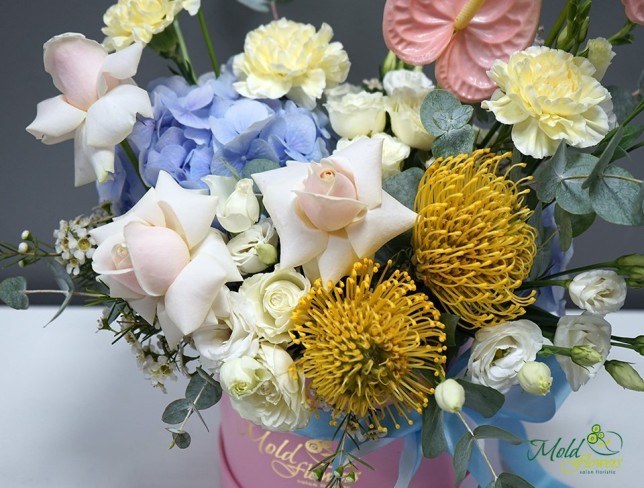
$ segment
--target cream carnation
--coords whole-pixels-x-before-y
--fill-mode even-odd
[[[334,33],[329,25],[323,24],[317,33],[312,25],[297,23],[283,18],[247,33],[243,52],[234,58],[233,67],[234,73],[240,81],[234,84],[235,89],[242,95],[251,98],[264,98],[275,99],[286,96],[305,108],[313,109],[317,99],[321,97],[325,89],[341,83],[346,79],[350,65],[347,54],[339,42],[329,43]]]
[[[482,103],[482,107],[492,111],[499,122],[513,126],[512,139],[517,148],[524,154],[537,158],[542,158],[552,155],[561,141],[573,147],[584,148],[598,144],[614,124],[611,95],[594,77],[596,69],[586,58],[575,57],[564,51],[534,46],[512,55],[507,63],[497,60],[488,73],[499,87],[490,100]]]

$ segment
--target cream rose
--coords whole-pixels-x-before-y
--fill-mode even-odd
[[[217,209],[217,198],[182,188],[169,174],[160,172],[156,188],[151,188],[130,211],[107,224],[89,232],[98,244],[93,256],[92,268],[110,289],[110,296],[125,299],[134,310],[152,325],[158,321],[171,347],[175,347],[183,336],[192,333],[204,324],[213,324],[229,313],[226,282],[242,280],[219,231],[210,227]]]
[[[507,392],[511,386],[518,383],[517,375],[527,361],[534,361],[544,342],[540,328],[535,323],[528,320],[518,320],[504,323],[500,325],[482,328],[476,332],[468,365],[468,374],[473,382],[494,388],[502,393]]]
[[[400,173],[401,167],[404,161],[410,155],[410,147],[396,138],[384,133],[375,133],[369,137],[365,136],[360,136],[354,139],[340,139],[336,146],[336,151],[341,150],[353,143],[359,140],[366,139],[371,139],[382,140],[383,145],[382,154],[382,180],[385,180],[396,174]]]
[[[401,89],[396,91],[388,97],[387,106],[387,111],[390,117],[392,131],[396,137],[409,146],[417,149],[430,150],[435,137],[428,133],[425,129],[420,118],[420,108],[425,97],[426,93],[419,92],[408,89]]]
[[[512,55],[507,63],[497,60],[487,74],[499,87],[490,100],[482,102],[481,106],[493,112],[499,122],[512,126],[512,140],[521,153],[540,159],[554,154],[561,140],[572,147],[584,148],[598,144],[615,124],[610,93],[593,76],[597,70],[587,58],[575,57],[564,51],[535,46]]]
[[[334,131],[341,137],[351,139],[363,135],[370,135],[384,130],[386,122],[385,99],[380,92],[370,93],[362,91],[358,93],[349,93],[341,97],[328,99],[325,105],[328,112],[331,125]]]
[[[277,262],[277,249],[278,237],[271,219],[264,219],[243,232],[230,239],[227,245],[229,251],[239,270],[242,274],[259,273]]]
[[[211,195],[219,197],[219,202],[217,210],[217,219],[220,225],[226,230],[233,233],[237,233],[245,231],[258,221],[260,212],[259,204],[258,200],[253,191],[253,180],[244,178],[238,181],[235,178],[215,175],[210,175],[201,179],[208,185]]]
[[[612,270],[594,270],[577,274],[569,285],[568,290],[572,301],[579,307],[592,313],[602,315],[612,312],[618,311],[624,304],[626,298],[627,288],[625,279]]]
[[[309,280],[293,269],[276,269],[273,273],[257,274],[246,279],[238,291],[249,301],[255,312],[257,333],[263,338],[274,344],[283,344],[291,341],[288,333],[290,326],[290,315],[302,296],[308,292],[311,286]]]
[[[610,350],[611,334],[611,325],[605,320],[599,316],[585,312],[580,315],[568,315],[561,318],[558,323],[553,342],[555,346],[569,348],[576,346],[586,346],[591,347],[601,356],[600,361],[594,364],[582,367],[574,363],[570,357],[557,354],[556,359],[564,372],[572,390],[576,391],[591,378],[595,376],[603,364]]]
[[[232,405],[241,417],[269,430],[280,431],[289,431],[303,428],[308,423],[310,412],[304,393],[304,379],[301,373],[293,371],[293,361],[289,354],[278,346],[262,343],[256,358],[245,356],[228,361],[223,364],[220,371],[220,380],[222,388],[229,394]]]

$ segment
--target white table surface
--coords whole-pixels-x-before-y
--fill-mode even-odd
[[[219,420],[217,406],[203,412],[210,429],[209,434],[196,417],[190,420],[188,428],[192,436],[192,445],[186,450],[168,449],[170,437],[159,417],[169,401],[183,396],[186,380],[169,383],[167,396],[143,379],[128,345],[123,341],[111,346],[111,333],[95,331],[100,309],[71,308],[46,328],[42,328],[56,310],[51,307],[35,307],[27,311],[16,311],[0,306],[0,469],[0,488],[135,488],[157,487],[218,488],[217,455],[217,426]],[[595,413],[619,417],[615,409],[626,403],[630,412],[620,416],[621,423],[634,416],[629,434],[643,447],[644,429],[641,417],[644,394],[622,390],[604,372],[570,399],[551,423],[555,432],[570,424],[569,418],[577,418],[581,407],[589,420]],[[616,332],[626,335],[635,335],[644,331],[644,312],[621,312],[607,317]],[[628,351],[613,350],[611,357],[637,362],[639,371],[644,373],[644,361]],[[598,478],[588,480],[585,486],[613,486]],[[626,460],[624,468],[639,474],[639,463]],[[543,435],[549,426],[536,426],[535,434]],[[640,486],[626,483],[618,486]]]

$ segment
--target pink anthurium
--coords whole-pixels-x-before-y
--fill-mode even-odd
[[[146,91],[136,86],[131,78],[136,73],[143,47],[141,43],[136,43],[116,53],[108,54],[104,47],[95,41],[87,39],[81,34],[67,33],[51,38],[44,46],[44,69],[51,75],[54,85],[62,94],[39,103],[35,119],[26,130],[46,144],[53,144],[74,138],[75,151],[75,185],[79,186],[96,180],[105,181],[114,170],[114,146],[122,141],[129,135],[136,120],[136,113],[152,118],[151,102]]]
[[[435,74],[438,84],[453,93],[463,102],[478,102],[487,98],[495,91],[496,85],[486,74],[496,59],[506,61],[510,55],[531,45],[535,37],[540,14],[541,0],[425,0],[387,0],[384,11],[383,30],[386,45],[399,57],[406,62],[416,65],[428,64],[436,61]]]
[[[635,23],[640,25],[644,25],[644,0],[622,0],[623,5],[624,3],[627,18],[631,21]]]

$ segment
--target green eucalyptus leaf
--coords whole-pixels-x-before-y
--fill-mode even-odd
[[[75,290],[74,284],[70,276],[66,271],[62,264],[52,258],[46,260],[46,264],[52,273],[59,289],[65,292],[65,297],[63,301],[55,314],[46,325],[47,325],[54,321],[65,309],[73,296],[74,288]]]
[[[504,472],[499,474],[499,475],[493,488],[534,488],[533,485],[524,479],[514,474],[506,472]]]
[[[556,205],[554,214],[555,220],[559,234],[560,246],[563,251],[567,251],[572,244],[573,237],[572,222],[571,214],[570,214],[558,205]]]
[[[188,432],[184,432],[180,433],[173,433],[172,436],[174,444],[181,449],[185,449],[189,447],[191,443],[191,438]]]
[[[443,412],[438,406],[434,397],[430,395],[428,405],[424,410],[422,416],[421,443],[424,457],[434,458],[446,451],[448,447],[443,428],[443,422],[442,420]]]
[[[222,395],[222,390],[218,383],[216,386],[206,380],[199,373],[195,373],[191,378],[186,388],[185,397],[189,400],[194,403],[197,409],[202,410],[209,408],[217,403],[220,399]]]
[[[280,167],[279,163],[268,159],[253,159],[255,160],[248,161],[244,167],[241,176],[244,178],[251,178],[252,174],[260,173],[276,169]]]
[[[611,159],[611,162],[617,159],[629,156],[627,150],[634,144],[636,143],[644,131],[644,125],[640,125],[631,123],[629,125],[623,126],[623,134],[615,151]],[[602,154],[612,139],[607,137],[599,144],[593,152],[594,155],[599,156]],[[617,128],[613,131],[616,132]]]
[[[612,160],[614,154],[624,133],[624,127],[619,127],[602,153],[594,168],[583,185],[583,188],[587,188],[599,180],[600,176],[608,166]]]
[[[472,116],[473,110],[471,106],[461,105],[460,101],[452,94],[445,90],[436,89],[430,92],[425,98],[420,109],[420,118],[427,132],[437,137],[443,135],[444,133],[464,127]]]
[[[459,440],[456,445],[453,456],[453,462],[456,478],[455,482],[457,486],[461,483],[466,476],[474,441],[474,437],[467,431]]]
[[[568,156],[565,170],[561,176],[561,180],[557,186],[555,192],[557,204],[570,213],[579,215],[593,212],[588,190],[584,185],[586,178],[591,173],[598,163],[597,158],[591,155],[582,153],[575,153]]]
[[[591,213],[579,215],[570,215],[571,221],[571,225],[572,237],[578,237],[589,229],[595,220],[596,216],[596,212],[591,212]]]
[[[629,91],[623,87],[614,85],[606,86],[611,95],[613,106],[613,111],[616,117],[618,124],[621,124],[637,106],[637,100]]]
[[[599,178],[592,183],[589,189],[589,193],[594,211],[605,220],[612,223],[624,225],[644,225],[644,214],[642,210],[642,184],[637,182],[627,170],[616,166],[608,166]]]
[[[172,402],[166,407],[162,415],[162,422],[169,424],[179,424],[183,422],[189,414],[193,407],[192,401],[185,398],[179,399]]]
[[[499,427],[492,425],[481,425],[476,427],[474,431],[474,437],[477,439],[488,439],[490,438],[503,440],[511,443],[517,445],[526,441],[523,439]]]
[[[482,385],[475,384],[462,379],[457,379],[458,383],[465,389],[465,406],[474,410],[483,416],[487,418],[494,416],[503,405],[505,398],[503,394],[492,388]]]
[[[534,176],[536,183],[536,189],[537,197],[544,203],[551,203],[555,198],[557,185],[562,181],[566,166],[566,161],[567,153],[565,143],[560,143],[554,155],[549,159],[542,162],[534,172]]]
[[[471,153],[473,149],[473,145],[475,140],[475,133],[471,125],[466,125],[457,129],[451,130],[436,138],[432,145],[432,152],[435,157],[444,157],[455,156],[461,154]]]
[[[386,179],[383,183],[382,189],[408,208],[413,210],[415,199],[420,181],[424,175],[424,171],[416,166]]]
[[[11,277],[0,282],[0,300],[13,309],[22,310],[29,308],[29,300],[27,294],[25,293],[27,285],[26,279],[21,276],[17,277]]]

